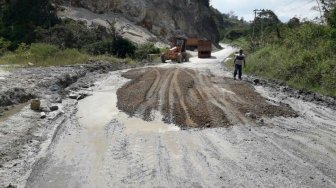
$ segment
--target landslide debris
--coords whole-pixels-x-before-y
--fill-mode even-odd
[[[178,68],[170,68],[166,69],[160,68],[148,68],[144,69],[136,69],[128,71],[121,76],[132,80],[117,91],[118,103],[118,108],[132,116],[137,115],[142,116],[144,120],[151,120],[155,111],[159,111],[164,115],[163,120],[168,123],[173,123],[184,128],[226,127],[236,124],[244,124],[261,118],[264,116],[270,117],[279,116],[292,117],[297,115],[288,105],[282,104],[272,104],[272,102],[268,101],[255,91],[251,85],[245,82],[237,81],[227,78],[204,75],[194,70]],[[245,114],[253,114],[253,116],[249,116]]]

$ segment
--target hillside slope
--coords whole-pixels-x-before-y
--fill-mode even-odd
[[[78,8],[82,8],[91,12],[91,14],[103,21],[110,21],[114,18],[112,15],[123,18],[137,26],[144,28],[160,40],[165,40],[172,36],[179,35],[190,37],[199,37],[208,39],[217,42],[219,39],[219,33],[211,11],[209,7],[209,0],[155,0],[151,1],[145,0],[100,0],[96,1],[90,0],[54,0],[54,3],[62,6],[66,9],[78,10]],[[71,11],[69,11],[61,16],[80,19],[81,18],[80,14],[75,14]],[[90,19],[84,18],[84,19],[88,20]]]

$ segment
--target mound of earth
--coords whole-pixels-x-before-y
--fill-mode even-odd
[[[194,70],[178,68],[170,68],[166,69],[160,68],[148,68],[144,69],[139,69],[131,70],[123,74],[124,77],[131,79],[131,81],[117,91],[118,101],[118,108],[131,115],[140,115],[146,120],[153,120],[153,112],[158,111],[162,113],[164,117],[163,120],[168,123],[173,123],[184,128],[225,127],[237,124],[243,124],[255,121],[263,116],[272,117],[279,116],[291,117],[297,115],[289,106],[282,104],[272,104],[255,91],[253,87],[245,82],[237,81],[227,78],[204,75]]]

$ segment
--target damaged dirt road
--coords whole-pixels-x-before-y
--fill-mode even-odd
[[[289,107],[283,104],[279,105],[272,105],[257,93],[251,85],[244,82],[238,82],[228,78],[219,77],[214,75],[205,75],[195,70],[176,67],[172,68],[150,68],[131,70],[121,75],[132,80],[130,82],[118,90],[118,108],[124,111],[131,115],[142,115],[145,120],[152,120],[152,111],[158,111],[163,114],[165,123],[173,123],[183,128],[226,127],[238,124],[246,124],[252,121],[246,115],[254,119],[264,116],[279,116],[290,117],[295,115],[295,112]]]
[[[235,49],[228,47],[214,54],[214,58],[201,60],[193,57],[190,63],[180,64],[166,64],[150,67],[111,72],[99,78],[90,91],[90,96],[82,100],[64,99],[61,107],[62,113],[58,113],[47,120],[39,121],[40,126],[47,124],[57,130],[39,134],[45,135],[37,154],[26,161],[26,173],[16,173],[10,170],[10,162],[2,165],[0,173],[4,187],[11,183],[20,187],[202,187],[336,187],[336,112],[330,108],[293,98],[273,88],[252,85],[246,81],[233,81],[229,72],[225,71],[220,62],[226,59]],[[17,116],[23,118],[31,113],[28,109],[23,109]]]

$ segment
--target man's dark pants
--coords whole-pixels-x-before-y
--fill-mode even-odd
[[[241,79],[242,79],[242,65],[235,64],[234,77],[235,79],[237,75],[238,72],[238,78]]]

